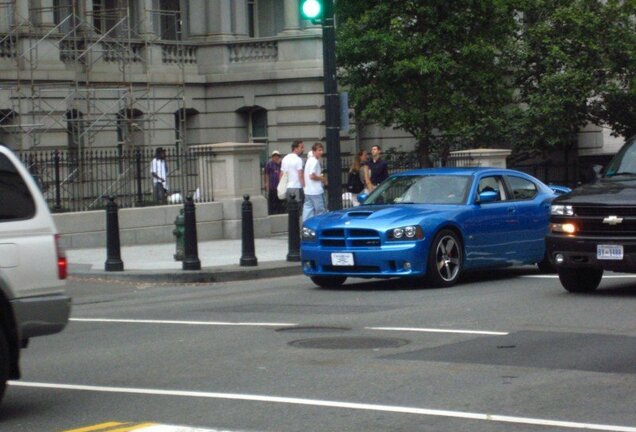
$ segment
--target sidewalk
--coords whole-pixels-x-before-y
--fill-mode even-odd
[[[174,282],[215,282],[244,280],[302,274],[300,262],[286,262],[288,251],[288,240],[286,236],[259,239],[255,239],[255,254],[258,266],[239,266],[242,253],[242,240],[218,240],[198,242],[198,255],[201,262],[201,271],[182,271],[182,261],[174,261],[175,243],[170,243],[147,245],[121,246],[121,258],[124,264],[124,272],[108,272],[104,270],[106,258],[106,248],[76,249],[66,250],[70,276]]]

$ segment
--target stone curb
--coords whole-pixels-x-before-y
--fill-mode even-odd
[[[96,270],[86,270],[78,266],[69,270],[69,276],[79,278],[95,278],[117,280],[146,281],[153,282],[198,283],[228,282],[290,276],[303,274],[300,262],[275,261],[273,262],[265,262],[253,267],[243,267],[236,265],[204,268],[195,271],[173,270],[129,270],[109,272]]]

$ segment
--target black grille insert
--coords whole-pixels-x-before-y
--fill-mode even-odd
[[[319,234],[320,242],[321,246],[330,247],[339,247],[343,248],[347,247],[358,248],[381,247],[381,240],[380,235],[377,231],[369,229],[360,229],[354,228],[352,229],[328,229]]]

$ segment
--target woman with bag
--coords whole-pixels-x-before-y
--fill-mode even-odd
[[[357,195],[360,193],[368,193],[374,189],[370,179],[370,173],[368,164],[369,153],[365,150],[360,150],[355,156],[350,169],[347,184],[347,190],[351,195],[353,206],[358,206]]]

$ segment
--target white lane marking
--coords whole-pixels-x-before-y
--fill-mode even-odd
[[[170,425],[155,425],[146,427],[143,428],[135,429],[135,432],[191,432],[233,432],[225,429],[222,430],[214,429],[206,429],[189,427]]]
[[[636,274],[625,274],[623,275],[605,275],[604,274],[603,279],[631,279],[636,278]],[[522,278],[539,278],[554,279],[558,278],[558,275],[554,274],[546,274],[542,275],[521,275]]]
[[[197,321],[157,320],[135,319],[118,319],[96,318],[70,318],[69,321],[80,322],[95,322],[118,323],[131,323],[154,324],[196,325],[207,326],[248,326],[271,327],[280,327],[295,326],[298,324],[290,323],[261,323],[257,322],[253,323],[241,322],[219,322]]]
[[[32,382],[9,381],[10,386],[85,391],[108,393],[116,393],[171,396],[245,401],[262,402],[347,409],[369,411],[444,417],[488,421],[502,423],[511,423],[566,428],[574,428],[604,431],[627,432],[636,432],[636,427],[566,421],[469,412],[397,406],[312,399],[243,394],[210,392],[169,390],[117,387],[60,384]]]
[[[426,328],[418,328],[396,327],[365,327],[365,329],[373,330],[386,331],[394,331],[417,332],[444,333],[470,334],[481,335],[507,335],[510,333],[506,332],[483,331],[475,330],[444,329]]]

